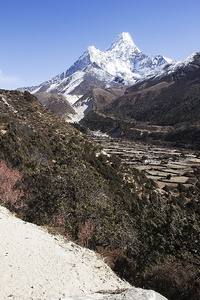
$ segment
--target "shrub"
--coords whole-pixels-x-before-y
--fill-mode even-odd
[[[62,214],[53,214],[52,219],[52,223],[53,227],[64,227],[65,225],[65,216]]]
[[[89,242],[92,238],[94,234],[95,226],[94,221],[91,219],[89,219],[84,222],[86,223],[82,223],[82,222],[79,224],[78,237],[82,246],[88,247],[89,243]]]
[[[5,161],[0,161],[0,200],[7,206],[12,209],[19,210],[23,210],[27,208],[27,204],[25,202],[26,197],[27,199],[27,194],[25,191],[25,185],[23,181],[22,173],[20,171],[12,169],[13,168],[8,167]]]

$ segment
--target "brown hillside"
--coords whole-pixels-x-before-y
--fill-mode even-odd
[[[194,123],[199,122],[200,110],[200,53],[194,57],[194,60],[185,67],[180,67],[174,72],[168,75],[137,84],[132,87],[128,88],[125,95],[119,98],[102,111],[105,114],[113,115],[118,118],[129,119],[135,119],[139,121],[145,121],[159,125],[173,125],[184,122]]]

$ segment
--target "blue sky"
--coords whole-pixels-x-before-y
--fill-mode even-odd
[[[154,55],[160,54],[173,59],[182,60],[191,54],[200,50],[200,0],[194,0],[99,0],[0,0],[0,88],[13,89],[23,86],[30,86],[39,84],[53,77],[69,68],[88,47],[92,45],[103,51],[114,41],[118,34],[125,32],[130,33],[136,46],[145,54]]]

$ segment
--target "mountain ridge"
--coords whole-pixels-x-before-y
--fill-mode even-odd
[[[32,93],[44,92],[70,94],[78,93],[74,91],[81,83],[85,82],[84,88],[82,88],[82,94],[88,92],[87,84],[91,84],[94,80],[95,82],[93,87],[100,87],[104,88],[113,87],[120,87],[124,85],[128,86],[134,83],[148,74],[168,63],[174,63],[175,61],[159,55],[154,57],[145,54],[140,51],[134,43],[129,33],[124,32],[119,34],[113,43],[104,51],[100,51],[93,46],[89,46],[87,50],[83,53],[73,65],[65,71],[49,80],[48,80],[37,86],[21,88],[17,89],[21,91],[27,90]]]
[[[200,109],[199,103],[200,103],[199,93],[200,89],[200,52],[197,52],[181,63],[178,63],[166,72],[161,74],[139,82],[132,86],[127,88],[123,95],[111,101],[112,99],[108,99],[104,107],[93,106],[90,113],[83,119],[79,122],[93,130],[101,130],[104,128],[103,132],[115,135],[117,131],[117,136],[133,139],[142,139],[151,142],[171,144],[177,147],[200,149],[200,125],[199,121]],[[119,124],[120,121],[126,122],[129,128],[127,131],[115,129],[115,124]],[[103,125],[107,123],[106,117],[112,118],[113,125],[110,129]],[[90,102],[95,103],[98,99],[98,94],[90,95]],[[104,99],[101,98],[101,103],[106,99],[105,94],[107,90],[99,92]],[[145,128],[145,137],[142,136]],[[105,120],[103,122],[103,115]],[[157,129],[159,125],[159,132]]]
[[[159,125],[174,125],[181,122],[190,121],[192,116],[188,115],[188,110],[191,105],[191,98],[196,105],[195,120],[198,121],[198,92],[200,68],[200,52],[191,56],[183,62],[178,64],[171,70],[165,73],[145,81],[142,81],[126,89],[125,95],[123,96],[110,106],[110,112],[113,112],[115,116],[119,115],[123,118],[128,116],[139,121],[147,121]],[[180,110],[183,105],[184,104],[188,109],[183,110],[182,114],[177,114],[178,109]],[[127,111],[127,102],[129,104],[129,108]],[[165,113],[164,115],[163,107],[165,107]],[[173,109],[174,113],[171,113]]]

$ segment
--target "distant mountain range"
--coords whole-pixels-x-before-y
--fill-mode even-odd
[[[103,88],[114,87],[129,86],[135,83],[139,80],[144,79],[155,74],[161,70],[166,63],[175,63],[175,61],[159,55],[154,57],[142,53],[134,43],[129,33],[124,32],[118,36],[114,42],[105,51],[101,51],[92,46],[90,46],[70,68],[57,76],[36,86],[23,88],[20,88],[21,91],[27,90],[32,93],[47,92],[54,94],[58,93],[82,95],[94,88]]]
[[[129,33],[122,33],[117,38],[106,50],[102,52],[94,47],[89,47],[77,61],[66,71],[50,80],[43,83],[38,86],[18,89],[22,91],[26,90],[35,94],[40,102],[47,107],[66,120],[72,122],[81,122],[92,129],[102,130],[102,124],[96,124],[94,127],[94,114],[90,120],[89,112],[94,112],[103,116],[125,121],[138,126],[138,123],[145,122],[146,125],[167,126],[180,128],[185,130],[187,126],[195,125],[199,132],[198,135],[200,138],[200,124],[199,120],[200,110],[200,52],[194,53],[185,60],[178,62],[174,60],[160,56],[153,57],[142,53],[134,43]],[[136,137],[132,130],[128,137]],[[194,136],[190,142],[194,143]],[[196,147],[200,148],[200,141]]]
[[[199,122],[200,110],[200,53],[196,53],[184,62],[178,63],[174,66],[158,76],[142,81],[126,89],[125,93],[120,97],[102,109],[101,110],[102,113],[112,115],[118,118],[149,122],[152,124],[173,126],[179,123],[194,122]]]
[[[90,103],[90,112],[81,122],[92,130],[100,130],[108,133],[114,136],[119,136],[134,139],[148,140],[148,137],[159,140],[160,143],[169,142],[176,146],[189,147],[200,149],[200,52],[192,55],[186,60],[170,67],[166,70],[155,76],[137,83],[126,89],[123,95],[117,97],[113,100],[110,95],[113,89],[107,89],[103,90],[97,89],[93,90],[84,101]],[[122,121],[127,122],[128,130],[118,129]],[[113,125],[109,128],[105,125],[108,121],[108,117],[114,120]],[[79,111],[85,94],[83,98],[79,99],[76,105],[80,104]]]
[[[165,65],[158,73],[140,80],[130,87],[112,88],[105,89],[97,88],[90,91],[73,104],[73,107],[77,113],[76,115],[72,114],[67,115],[74,121],[80,121],[92,111],[123,120],[132,121],[148,122],[155,125],[173,126],[180,123],[184,123],[188,122],[193,124],[199,122],[200,108],[200,53],[195,53],[183,61],[174,63],[170,65]]]

